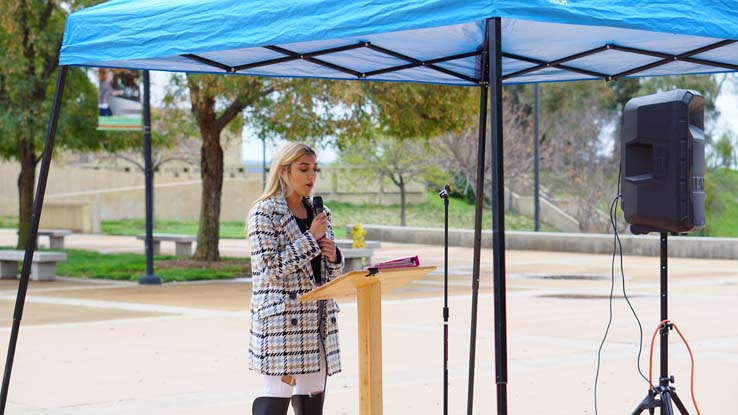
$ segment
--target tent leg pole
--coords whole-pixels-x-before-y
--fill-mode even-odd
[[[540,229],[540,180],[539,176],[540,168],[539,164],[540,160],[539,155],[539,100],[539,85],[537,82],[534,86],[534,230],[539,233]]]
[[[157,285],[161,284],[161,280],[158,276],[154,275],[153,242],[153,177],[152,154],[151,131],[150,92],[150,85],[149,70],[143,71],[144,89],[144,100],[143,105],[144,139],[145,187],[146,233],[145,237],[146,271],[146,275],[139,277],[139,284],[146,285]]]
[[[37,185],[28,237],[26,243],[25,254],[18,289],[8,350],[3,378],[2,389],[0,393],[0,414],[4,414],[5,410],[20,324],[22,318],[32,262],[46,187],[57,127],[68,68],[67,66],[61,66],[58,70],[55,91],[42,159],[39,177]]]
[[[493,256],[494,320],[495,328],[495,359],[497,394],[497,415],[507,414],[507,343],[506,308],[505,251],[504,205],[504,172],[502,108],[501,18],[497,17],[487,21],[487,33],[490,50],[489,59],[491,121],[491,180],[492,184]]]
[[[473,254],[472,289],[472,299],[470,333],[469,370],[468,385],[467,414],[471,415],[473,411],[473,401],[475,377],[475,366],[478,306],[478,297],[480,277],[481,244],[482,236],[482,221],[484,201],[484,179],[487,132],[487,108],[489,87],[486,81],[488,77],[488,45],[486,41],[481,58],[482,62],[482,84],[480,88],[480,97],[477,170],[475,197],[474,243]]]

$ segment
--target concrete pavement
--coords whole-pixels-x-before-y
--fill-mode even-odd
[[[158,414],[247,414],[261,387],[261,378],[247,369],[250,283],[242,281],[175,283],[145,288],[132,283],[60,278],[54,282],[31,282],[20,334],[6,413],[27,415]],[[608,321],[611,256],[547,252],[508,251],[507,255],[508,393],[509,414],[593,414],[593,390],[598,348]],[[383,304],[384,414],[442,414],[442,248],[437,246],[383,243],[375,258],[381,260],[418,254],[423,265],[440,266],[433,275],[385,297]],[[738,309],[738,261],[671,258],[670,262],[669,315],[688,339],[696,358],[695,393],[702,413],[734,413],[738,403],[738,379],[738,326],[732,319]],[[637,372],[639,329],[623,296],[620,275],[616,275],[613,322],[602,356],[598,393],[599,415],[630,413],[646,394],[646,385]],[[469,357],[471,248],[450,248],[450,414],[466,414]],[[495,389],[491,251],[483,250],[473,413],[494,413]],[[358,414],[357,313],[355,303],[343,299],[339,318],[344,371],[329,379],[325,414]],[[623,260],[627,293],[644,326],[641,369],[648,375],[648,343],[659,318],[659,258],[628,256]],[[142,244],[133,237],[73,235],[66,240],[66,247],[114,252],[143,252]],[[669,361],[677,391],[691,412],[689,357],[676,334],[672,334]],[[17,282],[0,280],[0,352],[5,357]],[[226,240],[221,243],[221,255],[245,256],[249,249],[245,240]],[[0,229],[0,246],[13,244],[15,235]],[[658,349],[656,345],[654,374],[658,374]],[[174,248],[163,244],[163,252]]]

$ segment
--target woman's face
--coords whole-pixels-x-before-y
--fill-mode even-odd
[[[287,176],[288,181],[294,192],[301,197],[309,196],[312,192],[317,180],[317,174],[319,170],[316,156],[312,154],[305,154],[289,166]]]

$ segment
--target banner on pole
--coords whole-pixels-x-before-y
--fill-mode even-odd
[[[137,70],[104,69],[99,69],[99,97],[98,106],[99,110],[98,125],[98,130],[138,131],[142,130],[142,110],[140,82],[141,72]]]

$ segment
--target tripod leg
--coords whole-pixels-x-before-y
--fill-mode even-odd
[[[672,393],[672,399],[676,405],[682,415],[689,415],[689,414],[685,406],[681,400],[678,396],[675,391],[673,392]]]
[[[661,395],[661,404],[662,402],[661,411],[661,415],[674,415],[673,409],[672,402],[671,394],[669,390],[663,390],[660,395]]]
[[[632,415],[640,415],[644,410],[648,409],[650,414],[653,415],[654,413],[654,409],[661,406],[661,402],[655,399],[655,392],[649,390],[648,394],[643,400],[631,414]]]

